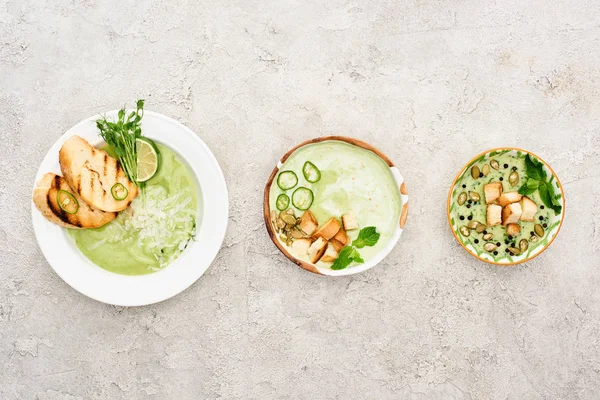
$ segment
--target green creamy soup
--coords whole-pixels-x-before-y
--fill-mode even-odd
[[[487,206],[484,191],[484,185],[494,182],[502,182],[503,192],[518,192],[519,188],[528,180],[525,163],[526,154],[509,150],[497,152],[489,157],[482,158],[471,164],[457,181],[452,195],[450,213],[453,223],[457,226],[456,233],[465,245],[470,244],[475,250],[478,255],[485,253],[493,256],[494,260],[507,259],[512,262],[512,255],[508,249],[509,247],[518,248],[522,238],[527,240],[526,256],[538,246],[545,246],[548,242],[548,233],[560,223],[560,219],[555,214],[553,210],[545,206],[541,199],[538,190],[526,196],[537,204],[537,211],[532,222],[520,220],[518,224],[521,228],[520,233],[514,237],[508,237],[505,226],[499,225],[487,226],[484,232],[477,232],[473,229],[468,230],[470,235],[466,236],[459,230],[473,221],[477,221],[483,224],[487,224]],[[472,167],[477,166],[481,172],[486,164],[490,172],[485,176],[474,178],[471,172]],[[509,176],[514,170],[518,175],[518,180],[514,185],[510,183]],[[476,192],[480,197],[480,202],[473,201],[469,196],[469,192]],[[463,205],[459,205],[459,196],[463,193],[467,193],[467,200]],[[535,228],[536,223],[543,227],[544,235],[536,235]],[[486,251],[484,247],[486,243],[492,243],[498,247],[492,251]],[[497,170],[489,166],[493,159],[497,162],[499,167]],[[492,234],[494,238],[487,240],[483,239],[485,234]],[[554,177],[549,178],[552,184],[556,186]]]
[[[69,233],[82,253],[93,262],[106,270],[125,275],[144,275],[160,270],[175,260],[194,237],[198,211],[197,188],[193,177],[189,171],[178,159],[175,153],[168,148],[157,144],[161,157],[161,164],[158,172],[146,185],[128,208],[120,213],[115,220],[98,229],[69,230]]]
[[[332,217],[341,220],[342,215],[352,213],[356,218],[360,229],[348,231],[348,235],[353,241],[362,227],[375,226],[381,237],[374,247],[364,247],[359,250],[361,257],[366,261],[374,256],[384,248],[392,237],[398,225],[402,206],[399,189],[388,165],[373,152],[339,141],[327,141],[319,143],[307,145],[294,152],[279,169],[280,173],[287,170],[293,171],[298,176],[298,183],[294,188],[284,191],[279,188],[275,179],[270,189],[270,208],[277,211],[276,202],[278,195],[285,192],[291,199],[294,191],[300,187],[309,188],[314,194],[314,200],[310,208],[320,226]],[[321,172],[321,179],[315,183],[308,182],[303,175],[302,170],[306,161],[312,162]],[[304,211],[295,208],[290,201],[290,207],[294,208],[296,216],[301,216]],[[319,262],[315,265],[322,267],[330,267],[331,263]],[[308,263],[308,255],[295,255]]]

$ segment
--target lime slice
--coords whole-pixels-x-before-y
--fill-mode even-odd
[[[155,144],[150,140],[146,138],[137,138],[136,141],[137,163],[137,182],[145,182],[151,179],[158,171],[160,160],[160,154]]]

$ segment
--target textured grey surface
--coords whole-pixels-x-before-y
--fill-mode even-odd
[[[380,1],[136,1],[52,1],[0,0],[0,246],[0,399],[247,399],[436,399],[594,399],[600,391],[600,5],[596,0],[472,1],[446,0]],[[216,154],[230,187],[230,225],[221,253],[206,274],[183,294],[155,306],[127,309],[95,303],[70,288],[49,268],[35,242],[30,219],[30,190],[38,166],[48,148],[65,130],[84,118],[146,97],[147,108],[176,118],[197,132]],[[287,149],[305,139],[331,134],[355,136],[385,150],[406,177],[412,201],[406,232],[392,254],[379,266],[359,276],[329,280],[301,270],[282,257],[268,238],[262,222],[262,189],[275,162]],[[445,198],[455,172],[476,153],[496,146],[517,146],[537,152],[555,168],[566,188],[567,215],[557,241],[536,260],[514,268],[499,268],[477,262],[456,244],[445,222]]]

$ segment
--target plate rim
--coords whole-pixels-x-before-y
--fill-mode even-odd
[[[214,253],[207,258],[205,268],[199,268],[199,273],[195,274],[174,290],[166,290],[157,295],[147,296],[137,301],[115,301],[92,293],[74,282],[69,277],[65,278],[64,271],[54,267],[48,252],[47,246],[43,245],[42,227],[35,221],[40,217],[49,224],[53,224],[43,217],[31,199],[31,209],[32,225],[37,244],[48,265],[64,282],[76,291],[87,297],[99,302],[116,306],[133,307],[155,304],[169,299],[178,295],[186,290],[201,278],[212,264],[220,252],[225,238],[229,220],[229,193],[226,180],[221,167],[213,152],[200,137],[190,128],[175,119],[163,114],[149,110],[144,110],[144,116],[148,115],[174,125],[183,131],[206,152],[207,162],[213,165],[217,173],[215,179],[216,184],[221,187],[222,199],[223,206],[220,210],[223,223],[219,232],[215,232],[216,237]],[[95,114],[76,123],[64,131],[52,144],[44,154],[35,174],[32,189],[33,193],[41,175],[49,171],[42,171],[42,166],[55,147],[60,148],[59,146],[70,137],[79,134],[75,132],[70,132],[80,125],[95,121],[100,115],[116,116],[119,110],[112,110]],[[78,251],[83,258],[105,273],[115,275],[124,280],[142,279],[154,275],[171,267],[177,260],[166,267],[155,273],[136,276],[123,275],[108,271],[98,266],[86,257],[72,244],[74,251]],[[188,158],[174,151],[192,170],[192,174],[200,186],[202,186],[200,179],[194,171]],[[156,139],[168,146],[168,142],[163,139]],[[206,193],[201,191],[203,202],[206,197]],[[61,227],[61,231],[66,235],[65,228]],[[127,111],[133,110],[128,107]],[[198,210],[202,210],[201,205]]]
[[[503,267],[509,267],[531,261],[547,250],[559,234],[563,224],[566,212],[566,200],[563,185],[558,176],[548,162],[531,151],[515,147],[497,147],[482,152],[470,159],[459,171],[453,180],[448,193],[446,210],[447,214],[447,219],[449,227],[454,237],[459,244],[466,252],[480,261],[490,264]],[[542,249],[535,254],[528,258],[507,263],[499,262],[485,259],[478,256],[469,250],[460,239],[454,229],[451,220],[451,215],[450,211],[452,195],[457,181],[465,172],[468,167],[477,159],[494,151],[502,151],[504,150],[515,151],[533,155],[547,167],[558,183],[561,194],[562,208],[560,222],[557,230],[554,235]]]
[[[266,229],[271,240],[285,257],[300,267],[308,271],[322,276],[339,277],[357,274],[368,270],[374,267],[382,261],[391,252],[398,242],[406,224],[408,213],[408,192],[405,179],[391,160],[382,152],[377,148],[364,141],[347,136],[335,135],[307,139],[289,150],[278,160],[276,165],[273,169],[266,183],[263,195],[263,215]],[[276,176],[283,163],[297,150],[307,145],[323,142],[325,141],[341,141],[364,149],[372,152],[384,161],[390,169],[393,177],[399,187],[398,189],[402,200],[402,206],[399,221],[389,243],[379,252],[372,258],[365,263],[355,267],[338,271],[334,274],[323,273],[318,267],[313,264],[300,259],[291,254],[277,239],[271,223],[271,219],[270,215],[271,211],[269,202],[270,190]]]

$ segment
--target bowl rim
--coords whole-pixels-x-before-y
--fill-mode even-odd
[[[536,154],[528,150],[515,147],[497,147],[482,152],[470,159],[459,171],[453,180],[448,193],[446,210],[447,214],[447,219],[449,227],[454,237],[461,247],[471,255],[477,259],[486,263],[504,267],[512,266],[527,262],[532,260],[544,252],[551,245],[558,235],[562,227],[564,221],[566,210],[566,202],[563,185],[558,176],[547,162]],[[561,194],[562,205],[561,218],[557,231],[544,247],[540,251],[528,258],[507,263],[502,263],[495,261],[485,259],[478,256],[469,250],[460,239],[453,228],[450,211],[452,195],[457,181],[465,172],[468,167],[477,159],[494,151],[504,151],[502,150],[519,151],[527,154],[531,154],[544,164],[550,171],[558,183]]]
[[[377,148],[361,140],[345,136],[336,135],[315,138],[304,141],[290,149],[277,162],[269,177],[265,186],[263,197],[263,213],[265,225],[270,238],[283,255],[298,266],[310,272],[323,276],[330,276],[335,277],[352,275],[365,271],[374,267],[384,258],[389,254],[398,241],[406,223],[408,212],[408,191],[403,177],[399,172],[393,162],[382,152]],[[326,141],[341,141],[370,151],[379,157],[387,164],[390,169],[398,171],[398,175],[393,175],[395,180],[398,184],[398,176],[402,180],[399,189],[402,201],[402,206],[400,216],[400,220],[389,243],[374,257],[370,261],[377,261],[367,268],[356,270],[349,269],[351,272],[340,275],[331,275],[322,273],[315,265],[297,258],[286,249],[275,236],[271,221],[271,211],[269,203],[270,189],[279,170],[282,165],[294,152],[303,147],[310,144],[320,143]]]

